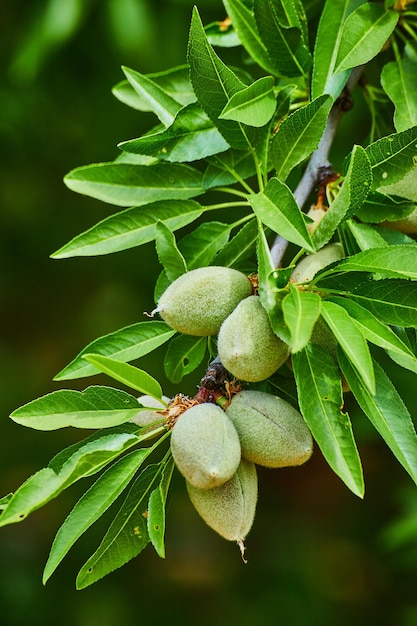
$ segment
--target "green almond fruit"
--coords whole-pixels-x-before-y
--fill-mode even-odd
[[[196,269],[183,274],[170,285],[161,297],[156,310],[168,325],[178,332],[198,336],[216,335],[222,323],[242,299],[248,297],[252,292],[252,285],[248,278],[242,273],[231,268],[216,266],[209,266]]]
[[[344,257],[343,249],[340,243],[333,243],[325,246],[318,251],[305,257],[297,264],[292,273],[291,278],[292,282],[298,283],[302,283],[311,281],[317,272],[333,262],[340,260]]]
[[[232,375],[241,380],[252,382],[262,381],[270,376],[287,360],[289,353],[289,346],[275,335],[269,321],[268,315],[262,305],[258,296],[250,296],[240,302],[236,308],[223,323],[220,329],[218,337],[218,354],[223,365]]]
[[[223,484],[233,476],[240,462],[241,454],[239,438],[233,423],[220,407],[211,403],[202,403],[187,409],[179,418],[172,429],[171,442],[171,448],[174,460],[179,470],[189,483],[200,489],[211,489]]]
[[[227,540],[236,541],[242,546],[244,540],[252,526],[255,514],[257,500],[258,486],[256,469],[254,464],[242,458],[235,474],[231,479],[221,486],[208,490],[199,489],[187,482],[187,490],[192,503],[199,514],[210,527]]]
[[[234,396],[226,412],[234,424],[240,438],[242,454],[244,458],[259,465],[274,468],[301,465],[309,459],[313,450],[313,442],[311,434],[301,414],[291,405],[283,399],[268,393],[252,390],[244,390]]]

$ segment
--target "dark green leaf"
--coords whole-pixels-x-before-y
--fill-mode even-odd
[[[177,246],[174,234],[165,223],[159,221],[156,225],[155,235],[156,233],[155,241],[158,258],[165,271],[170,282],[172,282],[187,271],[187,265],[182,255]]]
[[[366,149],[367,155],[371,163],[373,175],[373,188],[377,188],[391,184],[401,180],[406,174],[416,166],[417,162],[417,126],[413,126],[412,128],[384,137],[369,145]]]
[[[408,280],[392,279],[381,279],[383,280],[370,281],[353,289],[350,295],[351,298],[369,310],[384,323],[394,325],[405,327],[417,327],[417,291],[415,283]]]
[[[203,359],[206,351],[207,341],[206,337],[197,337],[190,335],[179,335],[170,341],[164,361],[164,367],[167,377],[174,383],[179,383],[185,376],[193,371],[199,366]]]
[[[253,219],[243,226],[239,231],[220,251],[214,258],[211,264],[227,267],[238,267],[242,261],[253,255],[254,248],[258,233],[257,223],[256,219]]]
[[[384,90],[395,105],[394,121],[395,127],[397,131],[402,131],[417,125],[417,62],[407,58],[403,58],[389,63],[385,65],[381,73],[381,84]]]
[[[165,528],[166,504],[167,496],[174,468],[174,462],[172,456],[167,462],[164,467],[161,481],[157,488],[152,492],[149,498],[148,509],[147,525],[149,537],[157,553],[161,558],[165,558],[165,546],[164,542]]]
[[[394,245],[378,248],[372,248],[361,252],[355,255],[342,260],[337,266],[337,270],[346,271],[370,272],[379,274],[384,277],[417,279],[417,247],[405,245]]]
[[[270,121],[274,114],[276,107],[276,100],[273,89],[274,85],[274,81],[273,77],[267,76],[256,81],[249,86],[234,94],[224,108],[219,117],[221,119],[232,120],[256,127],[262,127]]]
[[[305,349],[293,355],[292,362],[298,393],[298,397],[301,411],[311,431],[314,438],[331,468],[345,483],[354,494],[363,497],[364,491],[364,486],[361,463],[355,442],[350,421],[348,414],[342,412],[343,401],[340,374],[334,361],[325,349],[317,345],[309,344]]]
[[[246,152],[229,150],[228,151],[209,158],[209,165],[204,173],[203,182],[205,190],[235,183],[239,180],[245,180],[254,174],[256,170],[254,159],[252,154]]]
[[[371,191],[368,195],[362,207],[356,212],[356,216],[363,222],[379,223],[386,220],[395,221],[405,217],[414,210],[416,203],[403,198],[381,194],[375,191]]]
[[[289,329],[291,337],[290,345],[292,353],[297,352],[305,347],[309,341],[315,324],[320,314],[321,303],[321,299],[318,294],[306,291],[301,291],[291,286],[290,292],[284,299],[282,303],[283,314],[285,322]]]
[[[216,222],[205,222],[199,226],[191,233],[183,238],[179,243],[180,249],[187,262],[187,266],[189,270],[207,266],[213,259],[218,251],[222,249],[228,241],[233,225]]]
[[[144,394],[149,395],[159,400],[162,400],[162,390],[157,380],[144,371],[126,363],[120,362],[105,356],[94,354],[86,354],[82,357],[96,367],[99,371],[108,375],[122,383]]]

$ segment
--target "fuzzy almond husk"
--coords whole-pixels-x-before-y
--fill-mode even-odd
[[[291,280],[296,283],[302,283],[311,281],[316,273],[328,265],[343,258],[344,255],[342,247],[340,243],[333,243],[325,246],[318,251],[305,257],[297,264],[292,273]]]

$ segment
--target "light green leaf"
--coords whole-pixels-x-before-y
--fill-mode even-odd
[[[367,196],[371,187],[372,181],[372,174],[370,164],[365,151],[361,146],[355,145],[352,151],[349,167],[341,188],[335,199],[331,204],[324,217],[314,231],[312,237],[313,242],[317,249],[320,248],[329,241],[338,226],[343,220],[348,218],[355,214],[357,210],[361,207]]]
[[[174,234],[164,222],[158,221],[156,225],[156,234],[155,241],[158,258],[166,273],[168,279],[172,282],[187,271],[187,266],[183,256],[182,255],[177,246]]]
[[[198,103],[192,103],[178,112],[171,126],[161,131],[146,134],[139,138],[119,143],[118,147],[126,152],[154,156],[172,162],[192,162],[227,150],[230,146],[217,129]]]
[[[235,183],[239,180],[245,180],[253,175],[256,171],[254,159],[252,154],[245,151],[231,150],[221,153],[208,158],[209,164],[204,173],[203,180],[203,185],[206,190]]]
[[[102,355],[92,354],[86,354],[82,357],[96,367],[99,371],[108,375],[122,383],[146,395],[149,395],[159,400],[162,400],[162,390],[157,380],[144,371],[126,363],[123,363]]]
[[[311,66],[311,56],[304,40],[302,31],[303,25],[292,2],[284,2],[273,0],[257,0],[254,5],[254,12],[256,23],[261,39],[267,50],[270,59],[275,69],[272,73],[282,76],[293,77],[306,76]]]
[[[219,222],[205,222],[197,227],[193,232],[185,236],[179,243],[179,247],[187,263],[188,270],[190,270],[209,265],[218,251],[224,247],[228,241],[233,224],[226,224]]]
[[[126,67],[121,67],[127,79],[135,91],[146,103],[150,111],[154,112],[162,123],[166,126],[170,126],[179,110],[181,109],[181,105],[164,91],[160,86],[147,76]]]
[[[375,393],[375,380],[373,368],[373,361],[366,340],[363,335],[358,326],[345,309],[334,303],[324,300],[322,303],[321,314],[333,334],[346,355],[359,374],[362,378],[370,393]]]
[[[417,328],[417,291],[415,283],[408,280],[386,279],[370,281],[356,287],[352,290],[349,297],[356,301],[370,311],[384,323],[404,327],[413,327]]]
[[[16,423],[39,430],[54,430],[70,426],[79,428],[90,429],[106,428],[124,423],[136,415],[140,407],[136,398],[120,390],[102,386],[91,386],[83,391],[63,390],[55,391],[30,402],[15,410],[10,416]]]
[[[350,73],[348,70],[335,75],[334,70],[337,55],[342,34],[343,25],[350,14],[359,6],[363,4],[365,0],[327,0],[320,19],[315,43],[312,82],[312,98],[314,99],[325,93],[330,94],[335,99],[339,96],[348,79]]]
[[[130,453],[116,462],[100,476],[97,480],[83,495],[72,510],[56,534],[43,574],[43,584],[45,584],[74,544],[78,539],[92,524],[99,519],[123,491],[130,481],[139,467],[149,454],[152,448],[144,448]]]
[[[199,366],[203,359],[206,351],[207,341],[207,337],[197,337],[190,335],[179,335],[170,342],[164,361],[164,367],[167,377],[174,383],[179,383],[187,375],[193,371]]]
[[[407,130],[384,137],[369,145],[366,149],[367,155],[371,163],[373,175],[373,188],[376,189],[399,181],[417,165],[417,126],[413,126]]]
[[[250,126],[261,127],[268,123],[274,114],[276,107],[276,100],[273,89],[274,85],[274,79],[270,75],[259,79],[249,86],[234,94],[224,108],[219,117],[221,119],[225,119],[234,120]]]
[[[79,167],[71,171],[65,176],[64,181],[68,188],[76,192],[119,206],[125,207],[134,205],[141,206],[154,201],[168,199],[187,199],[203,193],[202,182],[202,174],[195,169],[183,164],[159,163],[148,166],[109,162],[111,163],[100,163]]]
[[[198,219],[206,209],[196,202],[191,200],[165,200],[152,203],[143,207],[136,207],[122,211],[103,220],[88,230],[77,236],[61,248],[52,254],[52,258],[65,258],[79,256],[92,256],[112,253],[143,245],[155,239],[155,229],[158,221],[162,221],[173,231],[177,230]]]
[[[107,431],[100,431],[100,435],[86,440],[63,451],[50,462],[49,466],[38,471],[22,484],[14,494],[7,507],[0,516],[0,526],[19,522],[26,518],[29,514],[43,506],[56,497],[65,489],[82,478],[93,475],[125,451],[140,442],[141,438],[136,434],[140,430],[137,428],[132,431],[107,433]]]
[[[233,26],[237,33],[242,44],[246,49],[250,56],[264,69],[269,73],[273,75],[277,73],[275,68],[271,60],[263,40],[258,31],[253,12],[248,7],[242,0],[222,0],[228,16],[231,18]]]
[[[98,548],[81,569],[77,577],[76,585],[78,589],[83,589],[120,567],[139,554],[149,542],[146,519],[145,515],[149,496],[159,478],[161,469],[159,465],[149,465],[139,476],[130,490],[127,497],[112,523]]]
[[[381,84],[384,90],[395,106],[394,121],[395,127],[398,132],[417,125],[417,62],[407,58],[403,58],[389,63],[385,65],[381,73]]]
[[[276,175],[280,180],[285,181],[292,169],[309,156],[316,149],[324,131],[333,99],[327,95],[323,95],[289,115],[282,123],[272,140],[271,149],[271,157],[276,171]]]
[[[398,12],[386,11],[384,7],[375,3],[365,3],[348,16],[343,25],[334,71],[335,74],[353,67],[365,64],[377,55],[396,26],[399,16]]]
[[[361,250],[366,250],[372,248],[380,248],[388,245],[386,241],[383,238],[373,227],[366,224],[361,224],[349,219],[346,223],[349,230],[352,234],[360,249]]]
[[[268,183],[263,192],[256,194],[249,195],[248,200],[258,218],[269,228],[289,241],[307,249],[311,252],[315,252],[304,218],[290,189],[282,182],[276,178],[271,178]]]
[[[408,411],[398,393],[385,373],[379,365],[375,362],[376,390],[375,395],[371,395],[354,369],[346,358],[341,355],[340,364],[343,372],[357,401],[364,412],[391,450],[397,459],[409,474],[415,483],[417,483],[417,439],[415,429]]]
[[[136,323],[101,337],[90,343],[56,376],[53,380],[69,380],[97,374],[99,370],[88,363],[82,358],[84,354],[99,354],[111,357],[116,360],[127,362],[137,359],[149,353],[170,339],[176,333],[163,321],[148,321]]]
[[[299,403],[302,414],[326,460],[335,473],[340,477],[354,494],[363,497],[364,491],[364,484],[361,463],[353,435],[351,423],[348,414],[342,412],[343,400],[340,376],[337,366],[332,358],[324,348],[310,343],[307,347],[292,356],[292,363],[297,386]]]
[[[290,293],[283,299],[282,304],[283,313],[285,322],[289,329],[291,337],[291,342],[290,344],[292,353],[298,352],[306,346],[310,339],[315,323],[320,315],[321,303],[321,299],[318,294],[311,292],[298,290],[290,285]]]
[[[220,251],[215,257],[211,263],[225,267],[238,267],[245,260],[252,255],[256,241],[258,233],[257,223],[256,219],[252,219],[240,229],[237,233]]]
[[[397,196],[385,195],[375,191],[371,191],[368,195],[362,207],[356,212],[356,216],[363,222],[378,223],[385,221],[385,220],[394,221],[404,218],[413,211],[416,206],[415,202]]]
[[[406,245],[393,245],[379,248],[372,248],[361,252],[355,255],[342,260],[337,266],[337,271],[352,271],[377,273],[384,277],[417,279],[417,247]]]
[[[13,493],[10,493],[0,498],[0,511],[4,510],[7,507],[11,500],[13,496]]]
[[[165,558],[165,547],[164,543],[165,527],[166,503],[169,487],[175,465],[172,456],[167,462],[164,467],[161,481],[157,488],[152,492],[149,498],[147,524],[149,538],[157,553],[161,558]]]

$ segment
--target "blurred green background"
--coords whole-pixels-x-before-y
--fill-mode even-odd
[[[184,62],[192,0],[16,0],[1,4],[0,43],[3,73],[0,85],[1,180],[0,281],[2,296],[0,354],[0,496],[16,488],[26,477],[46,464],[57,451],[82,437],[75,429],[43,434],[16,425],[7,417],[15,407],[62,386],[51,380],[90,340],[144,318],[143,311],[153,309],[153,285],[159,269],[152,245],[106,257],[55,261],[48,256],[78,233],[112,212],[111,207],[68,191],[61,180],[72,167],[115,158],[117,141],[138,136],[153,123],[152,117],[127,108],[113,98],[110,88],[122,78],[121,64],[152,73]],[[305,626],[385,625],[412,626],[417,625],[417,490],[361,416],[353,416],[368,486],[365,501],[356,500],[327,467],[318,451],[304,468],[260,472],[260,507],[247,544],[248,565],[242,565],[237,547],[221,539],[205,526],[189,504],[180,478],[175,481],[168,519],[166,561],[160,561],[150,548],[131,563],[85,591],[75,592],[74,579],[79,568],[95,549],[106,529],[107,519],[100,520],[76,546],[45,588],[40,577],[55,532],[85,487],[77,485],[20,525],[0,530],[0,622],[2,626],[49,626],[58,622],[64,626],[158,626],[168,622],[192,626],[274,624]],[[412,375],[386,365],[414,416],[417,412]],[[344,142],[351,143],[353,130],[361,136],[353,113],[343,123],[334,159],[342,158]],[[220,1],[199,0],[199,7],[205,24],[225,17]],[[160,377],[162,351],[142,361],[143,368]],[[191,377],[183,391],[192,391],[200,376]],[[83,379],[67,386],[82,389],[88,384]],[[177,391],[167,384],[167,394]]]

